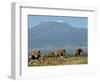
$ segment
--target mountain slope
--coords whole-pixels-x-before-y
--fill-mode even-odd
[[[86,46],[87,44],[86,45],[87,41],[87,29],[80,28],[76,28],[65,22],[60,22],[51,21],[47,22],[43,22],[36,26],[32,28],[29,28],[28,31],[28,45],[29,49],[35,48],[48,47],[48,45],[52,47],[57,47],[55,48],[59,47],[57,48],[61,47],[65,47],[80,46]]]

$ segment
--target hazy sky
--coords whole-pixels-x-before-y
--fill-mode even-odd
[[[29,28],[31,28],[41,23],[41,22],[50,21],[55,21],[62,22],[66,22],[71,25],[78,28],[87,28],[88,24],[88,17],[76,17],[72,16],[74,17],[70,16],[43,16],[39,15],[41,16],[37,15],[30,15],[28,16]]]

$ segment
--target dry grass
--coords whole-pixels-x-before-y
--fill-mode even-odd
[[[63,58],[65,57],[61,58],[52,57],[50,58],[46,58],[45,60],[41,61],[38,60],[34,61],[30,64],[27,65],[31,67],[34,66],[46,66],[59,65],[67,65],[71,64],[69,65],[78,64],[88,64],[88,57],[71,57]]]

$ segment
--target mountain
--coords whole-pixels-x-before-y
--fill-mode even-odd
[[[28,28],[28,47],[29,49],[38,48],[54,48],[67,47],[71,47],[82,46],[80,47],[84,46],[87,46],[87,29],[81,28],[77,28],[71,25],[66,22],[65,22],[49,21],[47,22],[42,22],[36,26],[31,28]]]

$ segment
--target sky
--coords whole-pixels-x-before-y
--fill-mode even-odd
[[[42,22],[51,21],[64,22],[66,22],[71,25],[77,28],[83,28],[87,29],[88,25],[88,17],[83,17],[69,16],[48,16],[34,15],[29,15],[28,18],[28,26],[29,24],[28,28],[30,28],[34,27]]]

